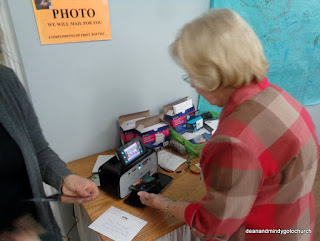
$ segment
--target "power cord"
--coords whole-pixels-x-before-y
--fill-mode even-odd
[[[73,216],[76,220],[76,221],[72,226],[68,232],[66,236],[62,236],[64,235],[61,236],[67,241],[70,241],[71,240],[69,236],[72,230],[76,225],[79,221],[77,217],[75,215],[74,208],[73,210]],[[91,179],[91,177],[92,177],[97,174],[95,173],[93,174],[92,174],[88,177],[87,178],[87,179]]]
[[[66,241],[70,241],[71,240],[69,236],[72,230],[76,225],[79,221],[77,217],[75,215],[74,208],[73,210],[73,216],[76,220],[76,221],[69,230],[66,235],[67,236],[63,236],[61,237],[65,238]]]
[[[73,216],[76,220],[76,221],[72,226],[68,232],[66,236],[61,236],[66,239],[65,240],[65,241],[69,241],[71,240],[69,236],[72,230],[76,225],[79,221],[77,217],[75,215],[74,208],[73,210]],[[93,174],[92,174],[88,177],[86,178],[90,180],[91,180],[91,176],[92,177],[97,174],[95,173]]]
[[[98,173],[94,173],[92,174],[88,177],[86,178],[89,179]]]

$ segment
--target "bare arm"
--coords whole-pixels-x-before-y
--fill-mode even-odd
[[[160,210],[167,213],[170,216],[172,216],[180,220],[185,221],[184,215],[186,207],[187,207],[189,203],[187,202],[177,202],[169,199],[158,194],[154,194],[145,192],[139,192],[138,194],[140,197],[141,202],[147,206]]]

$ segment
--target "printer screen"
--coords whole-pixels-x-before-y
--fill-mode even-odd
[[[124,161],[125,159],[127,164],[128,163],[133,160],[137,158],[136,157],[140,156],[143,152],[143,150],[139,141],[137,141],[128,147],[124,149],[123,153],[124,157]]]

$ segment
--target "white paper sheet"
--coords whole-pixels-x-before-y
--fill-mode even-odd
[[[113,157],[115,156],[113,155],[99,155],[94,166],[93,171],[92,169],[92,174],[98,173],[99,167],[104,164],[104,163],[108,161]]]
[[[183,137],[187,140],[195,139],[196,138],[200,136],[205,133],[210,134],[210,132],[204,128],[201,129],[193,133],[185,132],[186,133],[182,134],[182,138]]]
[[[116,241],[129,241],[133,239],[137,234],[147,223],[147,222],[130,214],[112,206],[92,223],[89,228],[102,234]]]
[[[200,163],[196,163],[195,166],[199,168],[201,171]]]
[[[158,164],[163,168],[166,170],[168,170],[175,171],[182,163],[186,162],[186,159],[180,157],[164,150],[162,150],[158,152]]]
[[[185,101],[173,106],[173,110],[174,114],[185,113],[186,110],[192,107],[193,107],[192,100],[193,99],[189,99]]]
[[[171,109],[167,111],[166,115],[171,116],[175,115],[174,114],[173,109],[172,111]]]
[[[155,143],[152,144],[155,146],[159,145],[159,144],[164,142],[165,140],[165,135],[162,133],[159,133],[155,134],[156,139]]]
[[[205,125],[206,124],[213,129],[212,133],[210,134],[213,134],[216,130],[218,126],[219,122],[219,120],[217,119],[215,120],[211,120],[205,121]]]

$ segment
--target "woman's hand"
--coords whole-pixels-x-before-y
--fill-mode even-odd
[[[69,196],[80,197],[82,198],[78,199],[73,199],[61,197],[61,201],[69,202],[73,202],[79,204],[91,201],[95,199],[99,196],[99,192],[98,188],[95,183],[90,180],[87,179],[74,174],[72,174],[67,176],[63,179],[62,188],[62,193]]]
[[[184,213],[186,208],[189,204],[188,202],[176,202],[157,194],[148,193],[143,191],[141,191],[136,194],[140,197],[141,204],[142,203],[145,205],[153,208],[158,209],[164,212],[167,212],[167,214],[183,221],[185,221]]]
[[[164,211],[170,201],[170,199],[164,197],[158,194],[149,193],[142,191],[141,191],[137,193],[140,198],[141,203],[147,206],[158,209]]]

